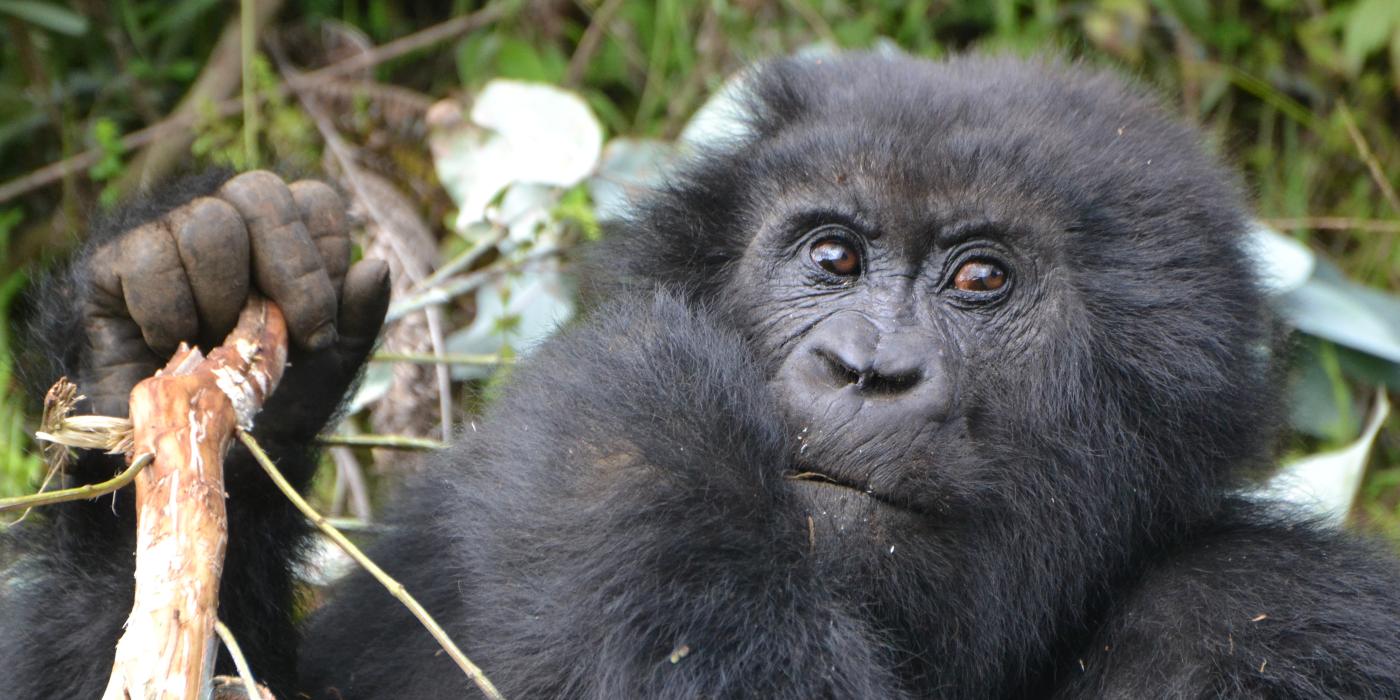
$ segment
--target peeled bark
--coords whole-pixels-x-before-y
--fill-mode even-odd
[[[155,460],[136,477],[137,536],[135,602],[117,647],[113,671],[103,700],[209,698],[215,654],[218,590],[227,539],[222,460],[238,428],[250,429],[252,419],[280,380],[286,360],[287,334],[283,315],[273,303],[252,298],[226,342],[206,357],[183,343],[163,370],[133,388],[129,405],[135,446],[129,457],[152,452]]]

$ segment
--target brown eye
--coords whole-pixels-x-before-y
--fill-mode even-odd
[[[813,263],[829,273],[838,276],[852,276],[860,273],[860,256],[854,246],[838,239],[824,239],[813,244],[810,250],[810,257]]]
[[[998,265],[982,260],[973,260],[963,264],[957,271],[953,284],[957,289],[968,292],[986,292],[995,291],[1003,287],[1006,282],[1006,272]]]

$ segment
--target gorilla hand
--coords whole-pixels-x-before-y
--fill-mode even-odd
[[[233,326],[250,292],[260,292],[282,307],[289,329],[291,362],[279,391],[269,401],[268,410],[293,418],[301,430],[315,432],[336,407],[375,341],[388,304],[388,269],[381,260],[365,260],[349,266],[350,244],[342,201],[330,187],[317,181],[298,181],[289,186],[268,171],[254,171],[229,179],[213,196],[197,198],[122,235],[94,251],[85,262],[90,285],[81,304],[84,328],[88,342],[80,385],[98,414],[125,416],[130,388],[160,367],[181,341],[199,342],[207,348],[220,343]]]

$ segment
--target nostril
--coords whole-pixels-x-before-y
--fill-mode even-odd
[[[829,372],[831,377],[838,385],[861,384],[863,380],[863,373],[838,356],[826,350],[818,349],[813,352],[821,359]]]
[[[856,382],[863,393],[881,395],[894,395],[904,393],[914,388],[922,378],[921,373],[915,371],[898,374],[887,375],[871,372],[861,375],[861,381]]]
[[[870,368],[858,369],[840,356],[827,350],[818,349],[813,352],[821,359],[834,383],[838,386],[855,385],[861,393],[872,395],[894,395],[906,392],[914,388],[922,379],[922,373],[917,370],[893,373],[882,373]]]

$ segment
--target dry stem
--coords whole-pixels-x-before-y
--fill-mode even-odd
[[[436,621],[400,583],[385,572],[308,503],[285,478],[253,437],[247,431],[238,431],[238,437],[286,497],[328,538],[366,570],[414,615],[440,645],[444,651],[476,685],[486,697],[492,700],[502,700],[502,696],[481,670],[459,648]]]

